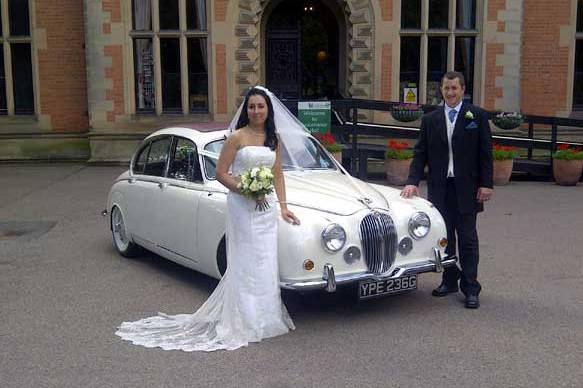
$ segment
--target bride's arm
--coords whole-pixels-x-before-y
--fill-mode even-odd
[[[216,170],[216,179],[231,191],[239,192],[237,187],[238,181],[237,179],[229,174],[229,169],[234,160],[237,151],[239,146],[236,136],[233,134],[226,139],[218,159]]]
[[[299,225],[300,223],[299,219],[287,208],[285,182],[282,168],[281,159],[280,145],[278,144],[276,151],[276,158],[273,169],[275,190],[280,204],[282,218],[290,223]]]

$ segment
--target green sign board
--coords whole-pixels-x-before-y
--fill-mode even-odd
[[[312,102],[298,102],[298,118],[306,127],[311,133],[326,133],[330,131],[331,119],[331,103],[328,101],[316,101]]]

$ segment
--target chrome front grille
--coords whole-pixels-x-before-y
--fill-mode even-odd
[[[382,274],[388,271],[393,264],[396,256],[397,248],[397,236],[395,226],[391,217],[387,214],[376,211],[372,211],[362,219],[360,226],[360,235],[362,246],[364,259],[369,270],[376,274]]]

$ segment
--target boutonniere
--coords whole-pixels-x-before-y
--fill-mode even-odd
[[[472,120],[474,119],[474,115],[469,109],[465,114],[465,119]]]

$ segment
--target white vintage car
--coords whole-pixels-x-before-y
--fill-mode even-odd
[[[282,288],[302,291],[319,289],[334,292],[337,285],[357,285],[359,298],[363,299],[417,289],[417,274],[434,271],[439,272],[446,266],[455,265],[457,257],[447,257],[444,251],[447,244],[445,224],[441,215],[431,203],[421,198],[402,199],[398,189],[367,183],[350,177],[313,137],[305,135],[305,152],[310,154],[311,165],[289,165],[285,152],[282,156],[289,208],[301,219],[301,225],[291,225],[280,218],[278,239],[280,282]],[[228,132],[207,126],[176,127],[159,130],[146,138],[133,156],[129,170],[120,175],[111,188],[104,216],[108,214],[115,247],[122,256],[134,256],[144,248],[187,267],[219,279],[227,264],[225,245],[226,188],[215,179],[216,154],[220,151]]]

